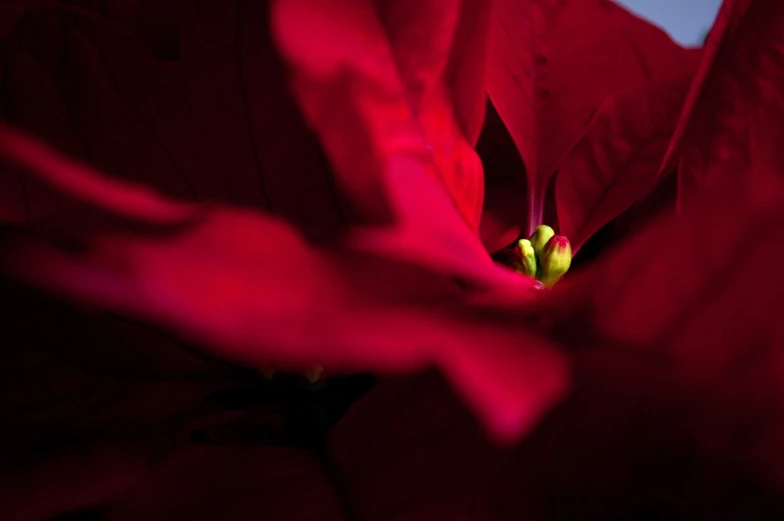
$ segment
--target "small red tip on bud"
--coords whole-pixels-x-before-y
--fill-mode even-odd
[[[571,264],[572,256],[572,252],[570,243],[566,237],[556,235],[549,239],[542,251],[540,258],[541,281],[548,287],[552,287],[568,270]]]
[[[565,251],[567,248],[571,253],[571,248],[569,240],[564,236],[556,235],[551,238],[546,246],[545,250],[552,250]]]

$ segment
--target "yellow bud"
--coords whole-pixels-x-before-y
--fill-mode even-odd
[[[546,244],[540,256],[540,280],[548,287],[552,287],[568,270],[570,266],[572,258],[571,246],[567,238],[563,236],[553,236]]]
[[[518,272],[531,277],[536,277],[537,264],[534,249],[530,241],[526,239],[520,239],[517,244],[514,251],[514,267]]]
[[[535,228],[534,234],[530,238],[536,256],[541,259],[542,252],[549,240],[555,235],[554,231],[550,226],[544,225],[540,225]]]

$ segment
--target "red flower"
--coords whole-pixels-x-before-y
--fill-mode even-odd
[[[780,257],[784,194],[777,172],[783,11],[773,0],[725,2],[693,83],[688,83],[695,57],[610,2],[559,3],[440,2],[278,0],[271,3],[201,1],[190,6],[175,58],[166,22],[142,40],[86,10],[61,6],[24,20],[9,39],[1,102],[7,119],[51,146],[4,127],[0,147],[6,158],[1,202],[4,294],[17,305],[7,330],[27,340],[6,349],[9,422],[4,445],[16,447],[22,480],[7,475],[0,508],[10,519],[40,519],[88,507],[112,519],[235,518],[317,516],[328,519],[585,517],[628,518],[653,501],[668,516],[719,518],[735,507],[710,497],[720,487],[733,487],[719,498],[745,499],[747,475],[778,493],[784,488],[781,331],[773,311],[783,283],[771,260]],[[683,212],[642,231],[552,291],[541,293],[531,281],[493,264],[478,238],[483,176],[475,151],[487,89],[527,166],[530,205],[511,222],[516,232],[549,216],[579,247],[591,234],[676,174]],[[254,381],[237,368],[258,369],[269,363],[290,370],[320,363],[333,372],[407,373],[435,365],[497,440],[518,441],[568,391],[570,367],[575,392],[509,453],[496,447],[435,376],[383,379],[328,433],[303,440],[290,435],[324,428],[311,399],[297,401],[298,412],[280,426],[275,403],[253,401]],[[514,48],[536,64],[531,82],[503,83]],[[589,76],[596,61],[647,64],[651,73]],[[531,38],[503,46],[505,21],[528,20]],[[87,311],[30,293],[29,285],[87,307]],[[184,349],[145,324],[159,325],[196,348]],[[562,99],[560,103],[531,102],[535,90]],[[630,47],[602,40],[617,27]],[[44,447],[57,454],[35,463],[30,454]],[[43,377],[34,370],[52,372],[51,389],[39,389]],[[102,14],[137,28],[108,6]],[[585,90],[570,76],[584,66]],[[642,52],[641,62],[623,56],[628,47]],[[46,329],[30,316],[58,318]],[[105,349],[124,356],[112,366]],[[103,402],[107,386],[120,398]],[[79,343],[66,349],[63,332]],[[238,387],[243,400],[225,398]],[[332,167],[320,161],[320,143]],[[271,447],[296,440],[298,448]],[[47,489],[43,502],[28,498]]]
[[[489,192],[485,207],[489,214],[484,240],[492,250],[510,243],[521,231],[529,235],[538,224],[552,224],[558,233],[569,237],[575,252],[594,233],[647,195],[655,184],[661,161],[674,129],[689,85],[701,53],[699,49],[685,49],[674,43],[665,33],[630,14],[626,9],[604,0],[573,2],[503,0],[496,2],[490,39],[488,93],[524,161],[526,177],[524,198],[509,199],[515,185],[501,180],[509,174],[492,170],[488,173]]]
[[[60,263],[62,258],[50,265],[46,259],[56,260],[46,255],[34,255],[47,264],[34,267],[30,275],[40,283],[45,271],[50,282],[67,291],[75,290],[93,304],[119,306],[126,310],[190,331],[192,339],[214,343],[222,349],[242,349],[230,357],[248,362],[248,355],[257,363],[260,355],[255,352],[259,339],[253,340],[253,348],[248,352],[248,334],[255,335],[262,331],[255,327],[259,320],[277,321],[279,332],[263,332],[271,335],[265,340],[292,359],[277,361],[285,364],[309,362],[314,351],[301,353],[286,347],[281,343],[287,336],[293,345],[301,347],[316,336],[335,336],[331,342],[346,343],[339,338],[349,334],[359,334],[358,340],[352,340],[372,358],[389,350],[376,364],[386,368],[392,360],[400,358],[399,364],[407,366],[437,362],[455,367],[457,382],[465,382],[466,363],[451,355],[453,340],[437,340],[446,351],[415,348],[414,353],[399,352],[401,343],[385,336],[378,340],[389,347],[380,351],[369,348],[366,337],[372,336],[374,328],[364,334],[343,326],[348,318],[342,305],[321,306],[320,302],[343,302],[354,307],[356,302],[394,300],[370,314],[391,323],[394,312],[386,306],[400,307],[399,301],[418,300],[425,288],[419,280],[422,276],[407,273],[408,268],[394,267],[400,274],[391,279],[374,272],[362,275],[366,265],[379,262],[372,259],[354,261],[360,264],[347,269],[328,255],[310,250],[294,230],[281,223],[271,223],[268,219],[242,211],[193,207],[189,210],[180,203],[167,203],[144,199],[126,186],[111,186],[24,139],[7,134],[6,141],[10,152],[39,172],[48,175],[48,182],[60,186],[66,185],[71,196],[88,203],[88,207],[76,201],[66,199],[61,204],[77,209],[68,213],[73,220],[78,213],[87,213],[88,217],[81,216],[77,225],[64,225],[62,216],[57,219],[58,233],[67,233],[70,239],[91,244],[87,272],[80,267],[83,257],[70,267]],[[57,131],[47,140],[57,145],[65,140],[76,141],[69,150],[81,148],[93,163],[105,170],[137,180],[149,179],[147,184],[159,187],[165,194],[186,196],[192,188],[195,198],[230,199],[235,192],[242,202],[263,204],[267,199],[271,209],[314,238],[324,242],[341,229],[339,223],[330,224],[329,215],[337,215],[329,205],[337,201],[329,190],[324,190],[324,172],[317,174],[309,161],[318,156],[317,152],[296,149],[302,146],[303,140],[281,135],[291,131],[289,123],[295,111],[279,113],[287,119],[271,122],[258,117],[252,129],[267,126],[264,140],[259,140],[255,153],[245,153],[243,135],[224,146],[225,138],[199,140],[208,132],[247,132],[244,120],[235,125],[204,125],[206,116],[224,121],[220,106],[203,102],[211,91],[205,89],[198,105],[182,93],[177,84],[182,85],[179,74],[193,73],[195,77],[187,77],[192,90],[202,83],[207,88],[212,86],[212,71],[196,68],[187,58],[189,49],[183,45],[194,40],[183,38],[182,58],[176,65],[156,64],[130,36],[108,30],[108,26],[89,14],[76,9],[60,8],[57,18],[44,14],[45,19],[65,26],[68,51],[53,55],[68,58],[64,63],[52,64],[52,75],[62,77],[66,85],[74,83],[70,89],[63,89],[68,96],[54,95],[34,103],[23,103],[26,94],[45,96],[45,89],[14,89],[15,82],[28,78],[51,77],[43,71],[28,73],[27,62],[34,72],[40,68],[22,48],[10,62],[9,83],[13,120],[40,135]],[[396,222],[394,226],[353,231],[348,241],[352,248],[379,253],[440,271],[444,275],[431,277],[436,294],[460,291],[452,286],[450,277],[459,277],[473,286],[530,292],[532,283],[494,265],[465,221],[471,221],[470,212],[455,212],[452,202],[464,196],[452,192],[452,201],[444,196],[438,186],[440,173],[428,159],[430,143],[419,131],[418,120],[431,116],[410,114],[403,83],[394,84],[397,70],[392,54],[380,55],[387,61],[331,65],[327,55],[317,63],[327,71],[357,68],[352,80],[356,85],[350,89],[357,95],[347,99],[340,119],[330,119],[313,108],[305,113],[318,120],[315,124],[325,137],[324,145],[338,167],[339,186],[346,188],[349,201],[359,213],[354,222]],[[121,220],[142,221],[155,228],[163,225],[181,236],[180,240],[160,241],[149,235],[119,237],[116,231],[111,233],[112,237],[100,239],[104,246],[100,246],[95,237],[88,235],[92,223],[106,224],[106,212]],[[499,429],[504,430],[527,421],[532,409],[526,400],[514,399],[518,403],[507,410],[497,395],[501,392],[508,394],[506,384],[496,391],[498,376],[492,371],[487,374],[485,389],[470,398],[498,410]],[[260,190],[252,160],[255,155],[269,162],[280,175],[265,177]],[[206,176],[208,168],[226,169],[230,176],[229,181],[242,189],[228,192],[208,189],[225,180],[220,175]],[[286,91],[273,89],[269,96],[260,96],[261,102],[277,110],[286,99]],[[280,289],[275,298],[264,299],[272,306],[257,308],[259,287],[269,293],[272,282]],[[380,32],[370,32],[368,37],[378,40],[354,44],[373,49],[386,45]],[[413,281],[400,280],[391,297],[367,296],[379,291],[388,292],[387,285],[400,276]],[[250,84],[227,93],[217,99],[242,99],[242,92],[252,90]],[[360,275],[361,279],[354,283],[358,296],[336,280]],[[375,64],[384,83],[379,86],[376,77],[359,67]],[[343,142],[330,143],[330,139],[338,139],[342,136],[357,136],[350,149],[345,148]],[[19,195],[26,196],[28,207],[37,208],[36,194],[29,189]],[[358,162],[345,164],[339,155],[346,150],[357,150],[350,158]],[[290,22],[293,31],[310,18],[296,15]],[[413,333],[420,319],[415,318],[410,329],[398,331],[406,339]],[[69,131],[68,113],[79,119],[74,125],[80,133]],[[93,72],[83,76],[73,62],[91,64],[82,66]],[[322,361],[341,366],[351,361],[343,358]],[[473,151],[464,142],[461,154],[475,158]],[[41,40],[20,38],[16,45],[22,46]],[[149,276],[162,277],[160,283],[141,282]],[[77,43],[87,35],[100,44]],[[563,379],[556,376],[552,389],[561,388]],[[366,90],[368,96],[381,96],[377,103],[363,97]],[[180,266],[171,274],[172,267],[179,262],[186,262],[191,267]],[[515,371],[509,384],[516,387],[519,379]],[[482,200],[474,191],[464,192],[476,201]],[[56,208],[49,203],[45,208],[46,213],[56,213]],[[333,106],[339,103],[337,93],[328,100]],[[514,332],[503,334],[515,342],[519,340]],[[377,90],[383,87],[393,90],[384,96]],[[553,371],[560,372],[560,362],[555,358]],[[314,86],[310,89],[317,98],[322,91]],[[281,141],[281,145],[271,146],[268,138]],[[290,317],[288,323],[279,322],[277,316]],[[52,110],[40,111],[47,104],[56,104]],[[289,167],[291,173],[302,173],[303,177],[284,174]],[[342,60],[345,56],[336,52],[332,58]],[[92,85],[95,89],[91,95],[83,95]],[[388,98],[392,104],[387,110],[383,104]],[[104,214],[98,219],[92,214],[97,210]],[[229,47],[229,58],[234,60],[233,47]],[[287,24],[283,9],[280,24]],[[203,259],[203,251],[216,253]],[[311,334],[302,336],[301,328],[306,328]],[[449,327],[455,330],[449,337],[458,336],[457,327]],[[33,267],[25,259],[19,265]],[[283,122],[285,129],[272,131]],[[305,145],[315,145],[315,141],[304,140]],[[256,15],[265,15],[265,10],[259,8]],[[330,24],[330,18],[321,18],[324,24]],[[184,118],[186,114],[194,118],[193,123]],[[121,130],[125,132],[123,139],[117,139]],[[309,100],[310,90],[301,95]],[[255,192],[260,197],[247,201]],[[215,156],[221,159],[217,164],[211,159]],[[96,271],[102,264],[107,271]],[[82,140],[74,140],[77,135],[85,136]],[[356,324],[358,319],[353,317],[349,323]],[[74,107],[64,111],[63,104]],[[247,276],[257,280],[251,285]],[[40,30],[50,32],[50,27],[46,26]],[[62,268],[73,273],[57,272]],[[323,350],[324,344],[312,347]],[[550,398],[553,389],[544,393]],[[107,105],[96,110],[101,102]],[[213,40],[205,39],[205,43],[212,44]],[[77,89],[82,82],[86,88]],[[221,19],[214,12],[212,18]],[[312,106],[305,100],[305,108]],[[42,218],[34,214],[36,222]],[[265,48],[272,50],[268,41]],[[249,162],[239,163],[245,157]],[[359,23],[354,27],[367,27]],[[28,31],[36,30],[33,24]]]

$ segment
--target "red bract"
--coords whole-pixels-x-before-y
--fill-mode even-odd
[[[316,138],[306,129],[285,84],[280,63],[265,32],[253,30],[247,23],[265,24],[266,7],[252,2],[240,5],[241,13],[225,2],[207,2],[196,5],[181,28],[179,60],[172,63],[157,62],[135,36],[85,11],[63,7],[28,16],[8,43],[10,56],[6,65],[3,106],[7,119],[42,138],[71,157],[87,160],[102,171],[154,187],[167,195],[188,199],[221,201],[270,210],[286,218],[316,238],[334,235],[349,218],[337,195],[331,175],[321,156]],[[25,190],[31,219],[38,219],[54,211],[50,196],[33,184]]]
[[[503,500],[494,477],[508,455],[486,441],[479,426],[437,377],[426,375],[385,381],[359,402],[330,435],[325,447],[317,452],[296,447],[266,446],[185,446],[167,458],[152,462],[107,448],[82,457],[84,462],[79,488],[65,480],[52,479],[57,476],[50,467],[49,482],[59,490],[77,491],[82,495],[64,496],[50,492],[45,503],[18,510],[13,520],[36,518],[22,514],[46,512],[60,500],[59,508],[107,505],[103,509],[108,519],[256,519],[260,514],[269,519],[309,519],[315,516],[325,520],[364,519],[428,519],[445,514],[460,519],[484,519],[494,514],[491,508]],[[28,492],[32,480],[16,485],[17,493]],[[60,461],[58,471],[67,473],[69,461]],[[84,487],[89,484],[92,496],[85,502]],[[121,494],[111,487],[118,484],[125,477]],[[103,478],[103,488],[88,479]],[[102,466],[89,464],[98,459]],[[398,427],[389,430],[390,421]],[[422,469],[423,459],[430,463]]]
[[[84,245],[77,251],[19,242],[7,256],[6,267],[35,284],[54,289],[84,301],[164,323],[193,340],[219,350],[222,357],[256,366],[270,360],[286,367],[305,367],[316,360],[335,368],[409,369],[435,363],[443,367],[488,420],[499,436],[510,436],[528,424],[541,408],[530,406],[540,400],[516,399],[519,388],[530,384],[515,371],[504,377],[498,372],[518,365],[503,362],[505,358],[532,355],[533,381],[546,380],[554,385],[533,385],[547,403],[564,390],[563,368],[558,356],[538,347],[519,353],[510,348],[525,331],[495,332],[476,323],[478,330],[441,315],[450,311],[447,299],[459,299],[459,291],[449,277],[459,275],[472,285],[496,288],[508,280],[511,289],[530,290],[530,284],[490,265],[486,271],[460,262],[442,266],[442,276],[413,266],[386,265],[373,259],[333,257],[310,247],[289,225],[263,216],[232,209],[204,208],[174,222],[159,219],[156,223],[148,208],[160,213],[160,204],[169,205],[167,216],[182,207],[139,192],[133,187],[98,179],[91,171],[72,165],[43,148],[31,149],[23,137],[10,134],[1,143],[24,163],[29,158],[47,158],[36,168],[59,184],[67,175],[74,190],[66,195],[80,197],[93,207],[130,221],[130,229],[141,218],[159,225],[154,234],[113,231],[97,233],[89,227],[40,227],[56,239],[64,233],[70,242]],[[416,303],[424,295],[434,300],[430,313]],[[500,350],[477,350],[479,337]],[[78,192],[82,186],[103,187],[103,192]],[[459,344],[467,345],[465,354],[453,349]],[[126,193],[125,199],[110,197],[116,193]],[[130,199],[135,213],[128,212]]]
[[[776,55],[780,8],[766,1],[727,3],[711,39],[722,43],[704,58],[683,115],[679,115],[697,57],[610,2],[495,2],[422,2],[278,0],[270,3],[212,1],[189,3],[178,54],[161,59],[168,36],[142,39],[88,11],[63,7],[26,19],[9,41],[2,100],[6,116],[51,146],[3,126],[0,149],[13,168],[4,169],[1,240],[5,296],[20,305],[9,326],[39,358],[15,360],[16,346],[7,350],[13,428],[4,433],[27,477],[1,489],[0,513],[11,519],[38,519],[95,506],[110,519],[298,518],[411,519],[630,518],[658,491],[687,519],[716,519],[733,511],[738,476],[750,475],[778,492],[784,490],[781,329],[774,312],[784,281],[772,263],[782,255],[784,190],[775,177],[778,134],[775,88],[781,84],[775,59],[752,66],[758,85],[733,91],[754,125],[710,127],[726,115],[711,94],[724,91],[746,48]],[[528,168],[535,218],[550,185],[559,228],[578,244],[637,201],[677,164],[686,188],[692,155],[755,144],[729,183],[686,198],[682,215],[657,223],[549,293],[536,292],[533,282],[494,265],[478,240],[477,221],[483,178],[474,150],[484,102],[486,64],[490,93]],[[248,392],[260,367],[303,370],[318,362],[332,375],[364,369],[384,375],[436,367],[480,421],[474,420],[435,376],[382,380],[329,433],[287,449],[270,445],[296,442],[272,403],[213,407],[226,390]],[[181,342],[163,342],[159,331],[132,322],[113,367],[118,322],[131,318],[163,328]],[[139,31],[129,8],[142,1],[100,11]],[[39,447],[52,447],[57,456],[34,466],[28,458]],[[529,19],[530,33],[504,34],[504,24]],[[62,478],[80,457],[86,461],[82,481]],[[27,286],[65,298],[80,308],[45,301]],[[301,413],[307,432],[324,429],[317,414]],[[506,453],[488,441],[480,426],[501,442],[521,441]],[[96,325],[100,334],[69,348],[61,338],[78,339]],[[35,328],[51,313],[61,313],[50,331]],[[42,502],[28,501],[44,487],[56,490]],[[511,47],[497,42],[523,34]],[[322,146],[332,168],[320,160]]]
[[[516,221],[507,224],[531,233],[533,227],[557,216],[560,233],[568,235],[577,250],[591,234],[642,198],[654,180],[667,143],[674,128],[682,98],[676,93],[687,86],[700,52],[681,48],[660,30],[639,19],[609,0],[575,2],[501,0],[495,3],[488,57],[488,93],[524,160],[528,197],[527,207],[519,209]],[[544,208],[550,203],[553,196],[556,209]],[[555,178],[552,196],[546,194]]]
[[[351,343],[373,359],[386,352],[378,361],[381,366],[438,363],[455,371],[457,384],[467,383],[466,394],[478,407],[504,410],[497,419],[500,432],[526,422],[529,412],[506,410],[498,393],[507,393],[495,374],[488,375],[485,397],[470,390],[478,383],[467,377],[468,362],[461,356],[451,357],[416,348],[412,354],[401,348],[406,343],[390,337],[383,339],[389,350],[368,349],[363,336],[386,329],[377,323],[375,332],[342,327],[345,321],[327,315],[341,316],[345,307],[321,306],[322,302],[339,302],[346,298],[345,291],[334,279],[343,277],[330,267],[331,261],[313,253],[292,229],[241,212],[217,210],[203,215],[177,241],[127,237],[98,238],[89,236],[92,227],[65,230],[70,238],[92,244],[92,255],[75,263],[67,257],[34,255],[42,260],[29,274],[40,281],[42,276],[65,291],[74,291],[93,302],[120,308],[190,330],[198,339],[230,350],[241,349],[248,354],[229,357],[247,362],[249,355],[256,363],[265,356],[246,351],[262,339],[248,337],[264,331],[268,345],[281,347],[283,338],[290,335],[298,349],[288,351],[283,363],[303,363],[330,343],[328,336],[359,335]],[[351,239],[355,245],[417,260],[483,287],[531,287],[531,283],[495,267],[452,207],[426,175],[432,164],[424,158],[408,158],[403,154],[392,155],[382,171],[366,178],[386,190],[401,231],[361,233]],[[112,185],[87,173],[80,178],[67,177],[80,169],[9,134],[5,142],[10,152],[74,196],[122,218],[161,223],[160,219],[141,210],[158,204],[154,197],[134,199],[135,188]],[[108,52],[118,46],[105,26],[78,12],[66,10],[62,14],[89,34],[101,35]],[[98,149],[120,169],[146,171],[118,161],[129,155]],[[397,312],[378,310],[356,321],[373,323],[371,315],[393,324]],[[415,314],[411,327],[399,331],[407,339],[422,329]],[[404,136],[424,143],[414,124]],[[345,365],[347,359],[319,357],[337,367]],[[278,323],[274,331],[257,327],[266,319]],[[434,209],[440,217],[429,227],[422,227]],[[133,53],[117,64],[118,70],[126,70]],[[81,187],[105,186],[99,196]],[[309,219],[321,214],[312,208],[302,215]],[[183,262],[191,265],[171,272],[173,266]],[[347,105],[345,116],[357,111],[354,105]],[[314,338],[325,338],[325,342],[308,346]],[[45,159],[45,164],[29,164],[30,159]],[[391,121],[376,113],[374,122]],[[560,387],[563,379],[556,375],[554,389]],[[386,143],[385,136],[376,136],[374,143]],[[147,174],[162,178],[164,174],[146,170]],[[273,298],[270,283],[280,289]],[[280,322],[277,317],[287,317],[295,322]],[[257,309],[256,301],[271,304]],[[182,207],[176,203],[166,203],[171,209]],[[139,139],[127,141],[142,148]],[[203,252],[221,253],[203,258]],[[265,278],[251,282],[248,276]],[[527,411],[530,405],[517,402]],[[516,385],[516,373],[509,383]],[[124,194],[120,200],[111,194]],[[491,367],[503,365],[490,361]],[[259,291],[266,293],[261,301]]]
[[[555,179],[554,189],[559,233],[568,237],[576,249],[603,226],[626,210],[633,203],[641,201],[650,193],[657,179],[658,166],[663,157],[691,80],[691,73],[675,80],[642,87],[609,97],[599,106],[586,133],[560,163],[559,172]]]
[[[467,402],[473,404],[496,435],[508,440],[533,423],[565,389],[565,369],[559,355],[540,340],[521,328],[497,329],[479,315],[472,319],[453,304],[463,298],[448,278],[380,260],[329,256],[311,249],[285,225],[235,211],[217,209],[204,214],[197,223],[175,231],[158,230],[155,235],[75,235],[89,246],[88,254],[16,243],[6,261],[21,260],[13,271],[18,275],[29,274],[33,283],[56,289],[82,301],[163,323],[222,358],[254,366],[273,362],[279,367],[300,368],[317,359],[334,373],[355,367],[390,372],[436,364],[441,367]],[[133,486],[135,468],[147,466],[150,448],[143,443],[137,456],[120,462],[119,466],[97,467],[66,498],[55,496],[32,512],[46,512],[58,508],[80,508],[114,499],[116,489],[97,487],[107,473],[129,474],[125,487]],[[59,461],[54,462],[40,473],[62,472]],[[194,427],[174,421],[176,433]],[[27,494],[26,482],[15,488],[16,494]],[[227,466],[233,462],[221,451],[220,456]],[[159,403],[148,408],[164,415]],[[112,407],[122,411],[125,404],[112,402]],[[158,499],[172,505],[173,495]],[[153,476],[155,495],[161,488]],[[521,350],[516,347],[521,340],[528,346]],[[30,490],[42,485],[33,479]],[[197,396],[215,386],[207,384]],[[388,479],[401,479],[400,474],[392,474]],[[243,236],[227,235],[229,229]],[[55,481],[54,486],[71,489]],[[261,451],[266,459],[272,452]],[[164,473],[163,482],[172,484]],[[298,509],[296,502],[286,508]]]
[[[442,182],[469,225],[477,229],[483,193],[482,168],[468,139],[476,139],[478,117],[474,114],[483,110],[484,92],[468,83],[466,88],[455,82],[463,79],[462,75],[447,76],[454,69],[460,72],[464,55],[451,56],[450,51],[459,23],[474,13],[461,13],[461,2],[447,0],[424,7],[409,2],[347,2],[343,4],[328,4],[321,2],[282,0],[274,3],[274,27],[277,41],[293,68],[295,90],[306,115],[322,137],[322,141],[339,173],[345,178],[344,185],[357,187],[357,198],[367,205],[378,205],[367,192],[382,181],[382,172],[401,157],[410,157],[429,176]],[[453,94],[464,103],[466,128],[461,129],[452,101]],[[483,67],[481,56],[467,55],[475,60],[470,70],[481,71]]]
[[[463,377],[474,357],[450,357],[428,349],[401,350],[394,338],[379,338],[389,347],[377,352],[362,345],[361,339],[374,332],[345,328],[327,315],[340,316],[342,307],[322,306],[321,302],[342,302],[347,296],[329,259],[312,251],[292,228],[241,211],[188,209],[180,203],[163,202],[128,185],[114,185],[10,133],[3,142],[9,154],[45,176],[43,185],[23,180],[22,189],[9,193],[23,199],[30,218],[51,232],[91,247],[87,256],[74,259],[55,253],[34,255],[42,262],[28,265],[21,254],[18,266],[30,276],[97,303],[182,327],[221,349],[254,349],[248,328],[258,328],[259,322],[289,315],[295,322],[279,323],[274,330],[261,329],[271,346],[289,334],[300,347],[321,336],[355,334],[354,347],[390,361],[399,359],[410,365],[442,363],[481,410],[498,410],[499,433],[520,428],[529,421],[530,404],[518,401],[517,412],[502,406],[505,386],[491,373],[484,391],[474,394],[478,380]],[[15,41],[19,50],[9,61],[6,107],[12,118],[62,148],[91,158],[93,164],[119,175],[146,181],[166,193],[188,197],[190,189],[211,199],[232,198],[233,190],[217,190],[226,179],[219,175],[203,176],[211,168],[227,169],[232,183],[244,184],[240,199],[257,196],[260,205],[271,192],[249,177],[255,174],[253,150],[242,135],[230,142],[223,137],[200,139],[222,130],[247,133],[245,125],[230,125],[226,117],[246,115],[204,102],[194,111],[177,89],[183,74],[204,86],[203,94],[224,86],[188,58],[192,46],[203,45],[200,52],[208,57],[215,40],[194,38],[183,37],[182,58],[176,65],[156,64],[131,35],[114,30],[90,14],[71,9],[61,9],[40,19],[29,18]],[[370,183],[387,190],[400,231],[361,233],[352,238],[354,244],[421,261],[481,288],[531,288],[532,283],[494,267],[463,221],[426,172],[434,167],[428,159],[394,154],[377,176],[368,176]],[[292,180],[285,165],[299,164],[304,183],[325,178],[312,169],[313,154],[290,154],[273,143],[280,138],[287,148],[302,142],[284,134],[293,130],[284,118],[284,130],[257,145],[269,153],[278,173],[270,182],[280,189]],[[290,202],[298,198],[297,214],[287,216],[321,239],[332,227],[323,206],[311,205],[300,189],[280,192]],[[140,222],[155,225],[183,225],[168,242],[154,236],[118,236],[118,231],[136,228]],[[52,34],[47,23],[65,27],[70,52],[46,52],[61,41],[38,40],[35,35]],[[283,364],[303,363],[315,353],[284,350]],[[413,312],[411,328],[397,331],[407,339],[423,325]],[[551,391],[563,388],[559,362],[554,358],[555,377]],[[315,191],[312,196],[321,201],[334,201],[330,191]],[[369,312],[388,322],[395,313],[381,309]],[[439,214],[428,229],[420,226],[434,209]],[[59,202],[41,207],[40,192]],[[74,216],[99,211],[99,218],[75,220]],[[78,116],[80,133],[74,133],[69,114]],[[286,216],[284,199],[275,199],[275,209]],[[415,125],[406,135],[425,143]],[[225,99],[242,100],[242,84],[234,96],[226,92]],[[279,108],[280,100],[263,96],[262,102]],[[127,221],[112,228],[105,215]],[[54,78],[64,83],[65,100],[55,86]],[[215,119],[207,132],[201,123],[207,116]],[[279,287],[278,299],[271,298],[269,284]],[[97,235],[92,223],[102,223],[104,235]],[[324,358],[340,367],[347,360]],[[29,60],[28,47],[37,53],[38,60]],[[372,136],[374,147],[387,136]],[[32,79],[36,89],[20,88]],[[257,310],[255,302],[272,304]],[[517,373],[507,382],[517,386]],[[245,276],[264,278],[251,283]],[[213,22],[224,12],[211,13]],[[223,158],[218,167],[212,158]],[[317,342],[307,349],[324,347]],[[51,67],[48,75],[40,64]],[[489,367],[505,365],[491,361]],[[76,105],[69,111],[65,102]]]
[[[671,426],[686,430],[690,441],[711,454],[753,468],[759,476],[784,491],[784,477],[781,473],[780,449],[784,433],[784,389],[781,385],[784,363],[780,350],[782,338],[777,299],[784,282],[771,260],[780,258],[784,253],[781,238],[784,193],[780,181],[768,180],[764,185],[754,186],[737,179],[716,195],[697,201],[683,215],[635,237],[626,246],[571,281],[563,291],[553,293],[555,315],[552,332],[565,343],[628,352],[622,356],[642,361],[653,371],[665,376],[680,393],[669,398],[672,407]],[[540,301],[540,311],[551,305]],[[658,391],[651,389],[653,401]]]
[[[716,182],[732,182],[738,175],[757,176],[779,170],[781,166],[781,139],[784,134],[784,109],[780,87],[784,81],[784,37],[780,31],[784,21],[784,7],[778,3],[765,1],[728,1],[723,4],[715,25],[706,42],[706,55],[690,92],[687,108],[681,118],[675,138],[670,147],[667,165],[678,165],[679,196],[682,204],[705,187]]]
[[[780,148],[777,144],[784,138],[778,89],[772,87],[784,83],[781,64],[781,28],[784,23],[784,9],[776,2],[725,2],[708,40],[708,48],[665,164],[678,165],[679,192],[683,213],[670,224],[637,236],[620,251],[597,263],[556,299],[569,324],[579,324],[580,338],[565,341],[592,344],[608,344],[633,351],[635,357],[657,365],[673,387],[681,387],[679,411],[673,411],[671,421],[688,432],[688,436],[702,451],[754,470],[759,478],[784,490],[780,458],[784,427],[781,344],[782,337],[776,315],[780,309],[777,300],[784,283],[774,261],[783,255],[781,244],[782,197]],[[555,326],[559,333],[569,335],[567,328]]]

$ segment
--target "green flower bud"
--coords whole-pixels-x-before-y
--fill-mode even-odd
[[[530,238],[536,256],[541,259],[542,252],[549,240],[555,235],[554,231],[550,226],[544,225],[540,225],[535,228],[534,234]]]
[[[517,244],[514,251],[514,267],[518,272],[531,277],[536,277],[537,263],[533,247],[530,241],[526,239],[520,239]]]
[[[572,258],[571,246],[567,238],[563,236],[553,236],[546,244],[540,256],[540,280],[548,287],[552,287],[568,270],[570,266]]]

